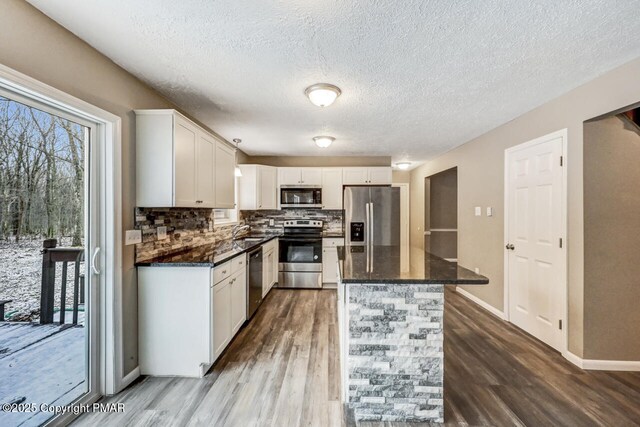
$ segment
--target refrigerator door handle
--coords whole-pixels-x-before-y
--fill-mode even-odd
[[[369,215],[370,219],[370,245],[373,246],[374,244],[374,204],[372,201],[369,205],[370,213]]]
[[[364,232],[365,232],[365,244],[367,247],[370,243],[371,236],[370,235],[370,226],[371,222],[370,213],[370,203],[366,203],[365,206],[366,224]]]

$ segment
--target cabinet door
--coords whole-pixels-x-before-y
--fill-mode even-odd
[[[364,185],[368,183],[368,168],[343,168],[343,185]]]
[[[246,319],[247,302],[246,287],[246,273],[243,269],[234,275],[231,279],[231,336],[233,337],[238,330],[239,330]]]
[[[279,244],[278,239],[274,240],[273,259],[272,263],[273,273],[272,281],[271,286],[272,287],[278,282],[279,260]]]
[[[232,148],[221,142],[217,142],[215,156],[215,208],[224,209],[231,209],[235,207],[235,152]]]
[[[197,155],[197,129],[189,123],[177,116],[175,117],[174,158],[174,207],[197,207],[197,165],[196,159]]]
[[[262,289],[262,294],[263,298],[266,296],[269,290],[270,281],[270,277],[272,273],[272,265],[271,267],[273,249],[270,249],[265,251],[263,246],[263,266]]]
[[[329,248],[325,247],[323,250],[323,262],[322,260],[323,268],[322,266],[323,274],[323,283],[337,283],[337,268],[338,256],[336,247]]]
[[[277,168],[258,166],[258,185],[259,189],[258,200],[258,209],[267,210],[275,210],[277,203],[276,193],[277,195],[276,184],[277,177],[276,172]]]
[[[196,206],[209,208],[214,207],[215,197],[215,186],[214,182],[215,178],[214,172],[215,164],[216,141],[208,135],[202,132],[197,132],[197,144],[196,171],[197,175],[196,188],[197,189]]]
[[[343,170],[338,168],[336,169],[322,169],[322,201],[323,209],[342,209],[343,187]]]
[[[373,167],[369,169],[368,183],[378,185],[390,185],[392,182],[392,171],[390,167]]]
[[[212,341],[213,359],[215,360],[222,352],[231,339],[231,278],[225,280],[212,287],[212,335],[213,333]]]
[[[278,169],[278,185],[294,185],[301,184],[301,168],[289,167],[282,167]]]
[[[306,185],[318,185],[318,186],[322,185],[322,168],[301,168],[301,184]]]

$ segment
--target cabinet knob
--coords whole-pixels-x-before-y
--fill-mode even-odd
[[[222,274],[226,274],[227,272],[228,271],[224,270],[223,269]]]

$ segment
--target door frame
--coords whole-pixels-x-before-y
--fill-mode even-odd
[[[543,143],[556,138],[561,138],[562,144],[562,182],[561,189],[562,193],[561,200],[561,236],[563,243],[564,256],[562,258],[561,273],[562,285],[564,289],[562,293],[562,320],[563,324],[561,352],[564,356],[568,350],[568,333],[569,329],[568,306],[568,250],[569,246],[568,235],[568,171],[569,163],[567,154],[568,140],[568,129],[565,128],[506,149],[504,156],[504,226],[503,247],[508,244],[509,230],[509,157],[511,153]],[[504,249],[504,302],[504,319],[510,322],[510,315],[509,292],[510,288],[509,277],[509,252]]]
[[[80,118],[95,124],[93,139],[99,148],[100,177],[99,178],[101,219],[98,227],[101,249],[98,258],[101,273],[98,279],[99,316],[97,329],[98,335],[97,344],[93,350],[98,362],[98,386],[97,395],[88,396],[86,400],[95,401],[102,395],[115,394],[127,385],[125,381],[122,351],[122,227],[121,136],[121,118],[113,114],[8,67],[0,63],[0,87],[35,102]],[[56,418],[55,422],[65,421],[70,414],[64,417]]]

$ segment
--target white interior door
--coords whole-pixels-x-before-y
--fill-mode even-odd
[[[563,350],[563,327],[566,303],[566,263],[564,237],[565,230],[564,203],[563,149],[567,131],[561,131],[526,143],[506,151],[506,259],[507,267],[506,276],[509,319],[514,324],[557,350]]]

